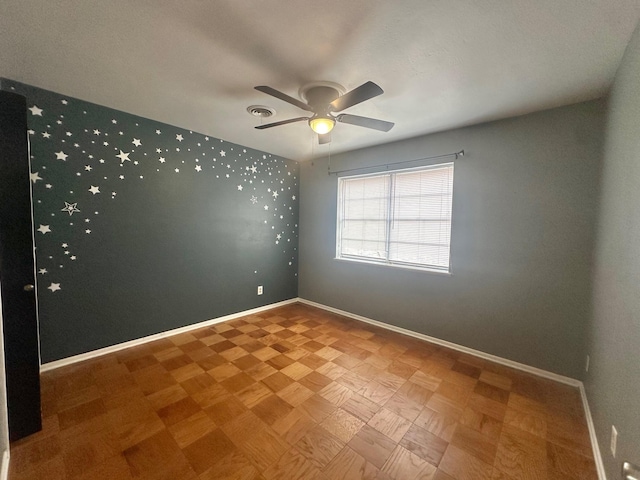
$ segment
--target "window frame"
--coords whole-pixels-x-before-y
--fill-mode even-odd
[[[391,240],[390,229],[396,218],[393,205],[396,200],[394,188],[395,182],[394,175],[407,173],[424,171],[446,167],[450,167],[452,176],[454,179],[454,161],[449,162],[414,167],[379,171],[361,174],[347,175],[338,178],[337,189],[336,234],[336,243],[335,260],[396,268],[415,270],[430,273],[446,275],[452,275],[452,266],[451,249],[453,229],[453,210],[454,180],[451,181],[451,208],[448,250],[448,267],[440,267],[436,265],[390,260],[390,248]],[[353,255],[341,255],[342,227],[342,216],[344,209],[344,191],[343,182],[351,179],[390,176],[388,198],[387,203],[389,216],[386,220],[386,236],[385,240],[386,250],[386,258],[377,259],[372,257]]]

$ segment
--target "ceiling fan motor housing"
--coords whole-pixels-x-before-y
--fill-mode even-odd
[[[310,88],[304,92],[304,96],[308,104],[313,108],[316,113],[328,113],[328,105],[334,100],[339,97],[340,94],[338,90],[328,86],[315,86]]]

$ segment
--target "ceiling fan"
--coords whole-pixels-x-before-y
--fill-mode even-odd
[[[257,126],[256,129],[264,129],[296,122],[307,121],[312,130],[319,135],[319,144],[325,144],[331,141],[331,131],[337,122],[354,125],[386,132],[393,127],[394,123],[366,117],[342,113],[334,116],[334,113],[339,112],[384,93],[382,89],[375,83],[369,81],[340,96],[340,85],[327,83],[313,84],[300,92],[307,103],[301,101],[268,86],[256,86],[255,89],[296,106],[303,110],[313,113],[312,117],[299,117]]]

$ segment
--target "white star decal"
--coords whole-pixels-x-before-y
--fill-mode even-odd
[[[86,171],[91,171],[92,169],[93,168],[89,165],[86,165],[85,168]]]
[[[166,161],[164,157],[161,157],[158,159],[160,163],[165,163],[165,161]]]
[[[49,139],[51,136],[52,135],[48,132],[42,132],[43,139],[44,138]]]
[[[72,132],[68,131],[66,132],[66,136],[70,136],[68,137],[72,136]]]
[[[138,147],[141,146],[141,141],[138,139],[134,138],[132,142],[132,144],[133,144]]]
[[[94,129],[93,132],[94,135],[98,135],[98,137],[101,133],[100,130],[96,129]]]
[[[27,131],[29,135],[34,135],[35,133],[35,131],[31,129],[30,129]]]
[[[29,110],[30,110],[33,116],[42,116],[42,113],[44,111],[35,105],[28,109]]]
[[[277,200],[278,194],[277,190],[276,192],[275,190],[272,194],[275,200],[276,198]]]
[[[222,150],[220,152],[220,156],[224,157],[226,156],[226,152]]]
[[[112,120],[112,124],[117,124],[117,120],[113,119]]]
[[[63,243],[61,246],[63,247],[61,248],[67,248],[68,246],[68,244],[67,243]]]
[[[161,131],[158,129],[154,132],[159,135],[161,134]]]
[[[51,189],[52,187],[52,185],[51,184],[47,184],[44,186],[48,189]]]
[[[71,216],[76,212],[80,212],[80,211],[77,207],[77,203],[71,203],[65,202],[65,207],[60,211],[67,212]]]
[[[36,173],[30,173],[30,179],[34,184],[39,180],[44,180],[39,176],[39,172],[34,172]]]
[[[281,239],[281,234],[277,234],[276,237],[278,240]]]
[[[69,258],[72,260],[76,260],[78,258],[74,255],[73,255]]]
[[[202,169],[200,165],[196,165],[195,169],[197,172],[201,172]]]
[[[183,138],[182,134],[177,134],[176,136],[176,140],[180,141],[181,142],[185,139]]]
[[[239,191],[242,191],[243,189],[242,185],[238,185],[237,188]]]
[[[64,99],[62,101],[61,99],[61,103],[64,105],[67,105],[68,103],[68,101]]]
[[[57,160],[61,160],[66,161],[66,158],[69,156],[62,151],[55,153],[56,157]]]
[[[51,292],[55,292],[56,291],[61,290],[60,283],[51,283],[49,287],[47,287]]]
[[[89,229],[85,230],[85,232],[86,234],[90,234],[92,232],[90,231],[92,230]]]
[[[296,201],[294,200],[296,200],[296,196],[294,194],[292,197],[292,200]]]
[[[264,210],[268,210],[269,209],[268,205],[264,205]]]
[[[40,224],[39,228],[36,230],[44,234],[52,232],[49,225],[44,225]]]
[[[254,164],[250,169],[252,173],[256,174],[255,173],[257,172],[257,168]]]
[[[179,171],[179,168],[175,168],[175,172],[178,173],[179,173],[180,169]]]
[[[43,275],[47,273],[48,273],[46,268],[41,268],[43,269],[39,269],[38,273]]]
[[[90,189],[87,191],[89,191],[94,195],[100,193],[101,193],[98,186],[94,186],[92,185]]]
[[[126,153],[121,150],[120,149],[120,153],[115,156],[121,160],[121,164],[125,162],[123,161],[131,161],[129,158],[130,151],[129,153]]]

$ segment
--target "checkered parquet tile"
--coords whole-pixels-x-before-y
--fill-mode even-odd
[[[275,480],[311,479],[460,480],[597,479],[579,390],[300,304],[295,304],[168,338],[42,374],[44,430],[11,446],[10,480],[58,479]]]

